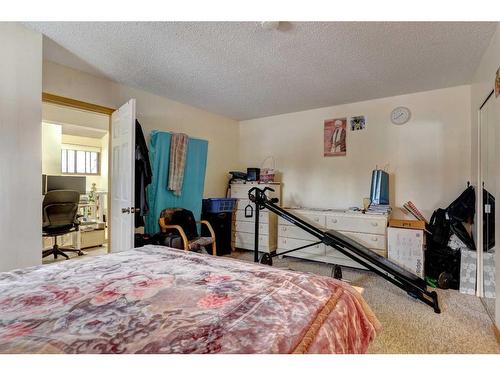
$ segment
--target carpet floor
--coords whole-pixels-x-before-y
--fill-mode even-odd
[[[500,346],[497,342],[492,327],[492,322],[482,301],[474,296],[462,294],[455,290],[437,290],[442,314],[435,314],[432,309],[425,304],[415,300],[401,290],[385,280],[370,272],[343,267],[343,278],[354,286],[359,286],[364,288],[363,296],[379,319],[383,327],[382,331],[371,345],[368,353],[377,354],[387,353],[400,354],[443,353],[500,353]],[[331,276],[332,266],[327,264],[288,257],[281,259],[273,258],[275,267],[304,272],[309,272],[327,276]],[[245,261],[252,261],[254,253],[247,251],[236,251],[229,256]],[[487,301],[486,305],[491,305],[491,301]]]

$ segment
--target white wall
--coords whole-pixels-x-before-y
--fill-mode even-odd
[[[62,131],[61,125],[46,123],[42,123],[42,173],[44,174],[57,175],[61,173],[61,153]]]
[[[108,130],[109,126],[109,116],[105,115],[63,106],[45,102],[42,105],[42,115],[43,121],[58,124],[66,124],[88,128],[94,128],[102,130]]]
[[[237,165],[238,123],[234,120],[136,89],[113,82],[109,80],[84,73],[44,60],[43,69],[43,91],[54,94],[110,107],[117,108],[131,98],[135,98],[137,102],[137,115],[147,138],[151,130],[156,129],[166,131],[183,132],[192,137],[208,140],[208,157],[204,196],[224,196],[228,171],[235,169]]]
[[[471,89],[471,110],[471,173],[475,186],[477,186],[478,161],[477,154],[478,112],[479,108],[486,98],[489,93],[494,87],[495,73],[500,67],[500,22],[488,48],[482,58],[479,66],[475,73]],[[496,191],[497,197],[500,190],[500,173],[498,160],[500,160],[500,132],[498,127],[500,123],[500,97],[498,98],[493,98],[496,111],[497,118],[496,122],[497,126],[495,147],[496,151],[497,168],[496,175]],[[497,249],[495,258],[496,268],[496,306],[495,319],[497,327],[500,329],[500,253]],[[495,232],[498,239],[500,232],[500,210],[497,206],[496,211],[496,227]]]
[[[277,161],[277,167],[282,173],[284,204],[331,208],[346,208],[352,206],[362,206],[362,199],[369,196],[371,171],[377,166],[387,166],[391,176],[391,204],[398,206],[411,199],[428,217],[435,208],[447,206],[465,188],[470,176],[470,89],[468,85],[450,88],[317,109],[245,121],[240,122],[240,169],[259,165],[267,155],[273,155]],[[323,157],[323,124],[325,119],[364,115],[367,119],[367,129],[359,131],[347,131],[347,157]],[[401,105],[409,106],[413,114],[410,122],[402,126],[393,125],[389,119],[391,109]]]
[[[108,186],[108,144],[109,138],[107,134],[101,138],[93,138],[62,134],[60,125],[54,124],[42,123],[42,174],[61,175],[61,151],[62,147],[66,148],[99,152],[101,157],[101,171],[100,175],[85,175],[86,179],[86,190],[90,191],[93,183],[96,183],[97,191],[107,192]]]
[[[42,36],[14,23],[0,23],[0,59],[1,63],[0,76],[0,195],[2,199],[0,219],[0,271],[3,271],[40,264],[42,247],[41,230],[41,112],[42,70]]]

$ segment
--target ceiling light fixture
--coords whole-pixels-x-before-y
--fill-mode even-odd
[[[280,24],[280,22],[278,21],[264,21],[262,22],[261,23],[261,27],[266,30],[276,30],[279,28]]]

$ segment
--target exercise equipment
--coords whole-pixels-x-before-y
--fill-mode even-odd
[[[348,237],[334,230],[324,231],[308,223],[278,206],[278,198],[267,198],[266,191],[275,191],[267,186],[263,189],[254,187],[248,191],[249,200],[255,204],[255,228],[254,261],[272,266],[273,258],[322,243],[333,248],[402,289],[414,298],[420,300],[433,308],[435,313],[440,313],[437,292],[427,290],[426,282],[422,279],[374,252]],[[282,252],[264,253],[259,261],[259,212],[263,209],[267,209],[277,215],[302,229],[318,239],[318,241],[304,246]],[[335,278],[341,278],[341,267],[337,265],[334,270]]]

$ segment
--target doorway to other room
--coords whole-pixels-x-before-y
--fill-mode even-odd
[[[109,248],[109,214],[110,210],[108,197],[109,187],[109,139],[110,115],[50,102],[44,100],[42,116],[42,191],[44,198],[42,204],[43,224],[43,257],[42,262],[46,264],[78,257],[83,255],[88,256],[106,254]],[[71,207],[70,196],[61,196],[61,189],[79,193],[74,195],[75,203]],[[58,220],[67,221],[66,223],[53,224]]]

